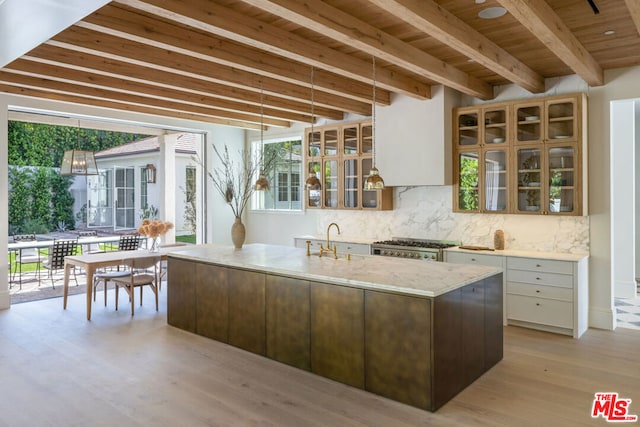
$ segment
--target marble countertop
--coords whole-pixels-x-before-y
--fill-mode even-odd
[[[331,230],[331,242],[349,243],[368,244],[368,245],[372,244],[374,240],[370,238],[366,239],[361,238],[338,235],[335,232],[335,230]],[[295,236],[294,238],[302,239],[315,240],[326,240],[326,234],[322,236],[318,235],[305,235]]]
[[[458,247],[444,249],[445,251],[452,252],[458,252],[478,254],[504,256],[534,258],[553,260],[577,262],[589,257],[589,254],[583,253],[568,253],[546,252],[522,250],[510,250],[510,249],[490,251],[491,250],[476,250],[462,249]]]
[[[319,258],[317,254],[306,257],[306,250],[294,247],[259,244],[248,244],[238,251],[230,246],[209,244],[196,245],[191,248],[168,254],[170,258],[190,260],[300,278],[314,281],[374,290],[380,290],[404,294],[428,297],[435,297],[450,291],[501,272],[499,268],[475,265],[454,264],[368,255],[351,255],[351,261],[343,255],[336,260],[330,254]]]

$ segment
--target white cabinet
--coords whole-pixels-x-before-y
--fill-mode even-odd
[[[569,261],[551,260],[539,258],[508,257],[506,273],[507,287],[506,291],[507,323],[522,326],[569,335],[578,338],[585,332],[588,326],[588,287],[586,258],[580,261]]]
[[[344,254],[349,254],[370,255],[371,251],[370,244],[358,242],[340,241],[331,240],[331,245],[335,244],[337,247],[337,253]],[[306,249],[307,245],[305,241],[310,240],[310,251],[313,253],[319,250],[321,244],[326,250],[326,239],[322,239],[302,237],[294,237],[294,246],[300,248]]]
[[[569,335],[578,338],[588,329],[588,257],[579,255],[528,252],[507,250],[486,253],[477,253],[448,248],[445,252],[445,262],[495,266],[503,268],[504,316],[505,324],[514,325]]]

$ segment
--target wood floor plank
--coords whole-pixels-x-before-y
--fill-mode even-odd
[[[434,414],[362,391],[223,344],[176,329],[166,324],[166,289],[165,285],[161,294],[161,309],[157,313],[150,297],[132,318],[128,310],[115,311],[112,292],[107,307],[95,304],[91,323],[85,320],[84,295],[70,296],[68,310],[63,310],[60,298],[14,305],[0,315],[0,426],[113,426],[179,425],[200,426],[452,426],[554,426],[603,425],[605,420],[590,418],[594,392],[613,391],[633,400],[629,412],[640,415],[640,331],[619,329],[615,331],[588,330],[579,341],[568,337],[514,327],[506,327],[504,359]]]

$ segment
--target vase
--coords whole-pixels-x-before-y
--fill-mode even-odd
[[[233,244],[236,249],[241,249],[243,244],[245,240],[245,236],[246,232],[244,224],[242,222],[240,217],[236,217],[231,229],[231,236]]]
[[[148,251],[154,253],[159,251],[160,238],[158,237],[152,237],[148,239],[147,244]]]

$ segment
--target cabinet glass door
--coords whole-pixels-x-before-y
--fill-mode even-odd
[[[361,142],[361,146],[362,154],[371,154],[373,150],[372,129],[372,125],[361,125],[361,135],[362,139]]]
[[[574,167],[575,161],[575,148],[571,146],[564,147],[553,147],[548,149],[548,174],[549,213],[564,213],[569,214],[574,212],[576,191],[575,185],[577,181],[576,176],[576,172]]]
[[[313,133],[309,132],[307,137],[308,139],[308,150],[307,157],[318,157],[322,154],[321,149],[321,133],[318,131],[314,131]]]
[[[493,109],[486,109],[483,114],[484,118],[484,140],[485,144],[505,144],[508,138],[507,125],[507,107],[500,107]]]
[[[479,152],[476,151],[460,152],[458,158],[458,209],[465,211],[479,211],[479,189],[478,185],[479,175]]]
[[[361,169],[362,171],[361,180],[360,184],[362,189],[362,208],[376,208],[378,205],[378,190],[365,190],[364,187],[366,179],[372,166],[372,158],[363,158],[362,161],[362,165]]]
[[[333,129],[324,131],[324,156],[334,156],[338,154],[338,133],[337,129]]]
[[[499,212],[506,211],[507,207],[507,152],[504,150],[486,150],[484,158],[484,211]]]
[[[548,101],[546,106],[547,110],[547,140],[555,142],[561,142],[564,140],[569,140],[574,141],[576,138],[576,103],[574,99],[567,99],[569,100]]]
[[[536,148],[517,149],[518,186],[517,197],[517,210],[524,212],[541,212],[543,208],[542,204],[541,185],[542,174],[541,155],[541,150]]]
[[[343,161],[343,187],[344,191],[343,196],[343,204],[345,208],[358,208],[358,184],[360,180],[358,174],[358,159],[349,159]]]
[[[307,177],[314,175],[318,178],[317,184],[313,185],[306,185],[307,197],[307,207],[314,208],[321,208],[321,186],[320,182],[321,170],[321,164],[319,161],[317,162],[312,161],[307,163],[308,164],[307,171]]]
[[[477,145],[479,142],[479,115],[478,111],[469,111],[471,112],[460,113],[457,118],[458,140],[458,145],[462,146],[469,145]]]
[[[358,146],[358,126],[356,125],[352,127],[344,128],[342,134],[342,140],[343,154],[348,155],[356,155],[359,153]]]
[[[324,180],[323,184],[324,190],[324,206],[327,207],[334,208],[338,207],[338,160],[324,160]]]
[[[541,142],[543,133],[542,129],[543,119],[543,106],[540,102],[536,104],[517,105],[515,109],[516,131],[516,141],[524,143]]]

